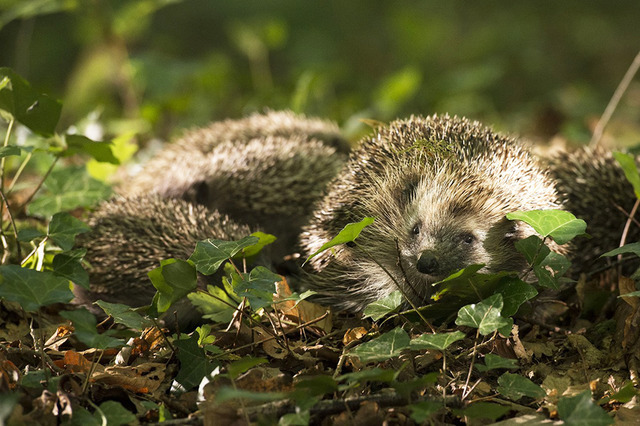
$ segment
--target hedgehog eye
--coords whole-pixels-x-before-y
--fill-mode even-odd
[[[413,227],[412,232],[412,234],[417,236],[418,235],[420,234],[420,226],[421,225],[417,224]]]
[[[475,237],[473,234],[469,233],[470,234],[466,234],[462,235],[462,242],[466,244],[471,244],[475,241]]]

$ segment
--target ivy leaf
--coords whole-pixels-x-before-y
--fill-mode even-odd
[[[15,120],[24,125],[37,134],[44,136],[52,136],[59,120],[62,105],[59,101],[55,100],[47,95],[39,93],[31,87],[28,82],[9,68],[2,67],[0,70],[0,80],[2,83],[0,86],[0,110],[4,110],[13,116]]]
[[[207,285],[207,292],[193,292],[187,295],[192,304],[197,307],[199,311],[203,313],[203,318],[211,320],[212,322],[227,323],[231,320],[235,312],[235,308],[239,302],[231,297],[238,298],[228,280],[224,277],[223,282],[224,289],[216,286]]]
[[[524,396],[527,396],[536,399],[540,399],[546,397],[546,392],[540,387],[527,378],[517,374],[505,373],[498,378],[498,386],[497,391],[501,394],[510,399],[517,401]]]
[[[113,144],[109,141],[103,142],[95,141],[83,135],[67,134],[64,138],[68,148],[61,154],[65,157],[79,153],[84,153],[89,155],[96,160],[100,162],[104,162],[116,165],[120,164],[119,160],[114,155],[112,148]]]
[[[395,291],[383,298],[370,304],[365,308],[363,318],[371,317],[373,321],[377,321],[385,316],[398,310],[402,303],[402,295],[400,291]]]
[[[255,366],[269,362],[266,358],[261,358],[245,357],[231,363],[227,366],[227,370],[230,378],[233,380],[237,379],[240,375],[244,373]]]
[[[633,186],[636,198],[640,198],[640,175],[635,161],[635,157],[630,154],[619,152],[613,152],[613,157],[617,160],[624,172],[627,179]]]
[[[518,278],[510,277],[506,277],[496,290],[498,292],[502,295],[503,301],[503,307],[501,313],[502,316],[506,317],[510,317],[516,314],[521,305],[525,302],[535,297],[538,293],[536,289],[531,285],[526,283]]]
[[[564,244],[577,236],[585,235],[586,223],[569,212],[560,210],[532,210],[534,211],[522,212],[522,211],[510,213],[506,215],[507,219],[512,220],[521,220],[529,225],[539,234],[543,237],[550,236],[557,244]]]
[[[34,239],[39,238],[46,236],[46,233],[43,232],[37,229],[27,228],[29,229],[23,229],[18,231],[18,241],[24,242],[28,242],[34,240]]]
[[[558,404],[558,414],[567,426],[589,425],[598,426],[603,426],[613,424],[614,420],[600,407],[594,403],[591,396],[591,392],[587,390],[573,397],[564,397],[559,399]]]
[[[189,390],[199,385],[204,377],[210,374],[217,365],[208,361],[203,349],[198,344],[198,336],[195,334],[188,339],[176,340],[173,344],[178,349],[177,356],[180,362],[180,369],[175,379],[179,383],[186,389]]]
[[[55,303],[66,303],[72,300],[73,294],[70,289],[68,280],[55,275],[51,272],[47,271],[39,271],[28,269],[15,265],[4,265],[0,267],[0,297],[4,297],[8,300],[18,302],[26,312],[32,312],[37,311],[40,307],[49,305]]]
[[[16,156],[20,155],[21,151],[20,147],[13,145],[9,145],[1,147],[0,148],[0,158],[3,158],[9,156]]]
[[[632,253],[640,257],[640,242],[634,242],[636,243],[631,243],[607,252],[601,255],[601,257],[607,257],[616,256],[621,254]]]
[[[348,223],[333,239],[326,243],[318,250],[307,258],[304,263],[305,263],[322,252],[328,249],[336,246],[342,244],[355,241],[365,227],[373,223],[375,218],[370,217],[366,217],[358,223]]]
[[[116,401],[107,401],[100,404],[99,409],[106,418],[106,425],[116,425],[135,424],[137,421],[135,414],[128,410],[120,403]],[[94,411],[93,416],[99,426],[103,424],[103,419],[100,413]]]
[[[410,346],[412,350],[433,349],[443,351],[455,342],[463,339],[467,335],[460,331],[454,331],[456,332],[431,334],[424,334],[410,341]]]
[[[153,322],[136,312],[130,307],[124,304],[110,303],[100,300],[99,300],[94,303],[99,306],[105,313],[107,315],[113,318],[116,323],[122,324],[131,329],[140,330],[144,330],[145,328],[153,326]]]
[[[52,241],[65,251],[71,250],[74,244],[75,238],[78,234],[87,232],[91,230],[90,227],[80,220],[65,212],[60,212],[53,215],[48,228],[48,236]]]
[[[92,348],[104,350],[110,348],[121,347],[126,343],[122,340],[110,336],[116,331],[114,330],[109,330],[102,334],[98,333],[97,328],[97,322],[95,316],[89,312],[85,307],[74,311],[61,311],[60,315],[72,321],[74,326],[74,332],[77,338],[83,343]]]
[[[529,265],[539,265],[547,256],[551,251],[537,235],[532,235],[526,238],[515,242],[515,247],[517,251],[524,255],[526,260]]]
[[[56,254],[52,262],[52,267],[54,274],[63,277],[68,280],[89,290],[89,275],[82,265],[81,260],[86,253],[86,249],[80,249],[76,251]]]
[[[477,370],[481,372],[485,372],[490,370],[504,368],[510,369],[515,368],[519,368],[517,360],[504,358],[497,355],[491,354],[485,354],[485,365],[480,364],[476,364]]]
[[[431,401],[422,401],[409,405],[408,407],[411,411],[411,418],[419,424],[429,424],[425,422],[431,418],[431,416],[443,407],[443,405],[441,402]]]
[[[255,232],[250,235],[259,239],[257,242],[243,249],[242,254],[245,258],[249,261],[259,254],[265,246],[271,244],[277,240],[275,236],[267,233],[259,232]]]
[[[508,319],[501,316],[501,311],[503,307],[503,302],[502,295],[498,293],[476,304],[472,304],[464,306],[459,310],[457,319],[455,321],[457,325],[463,325],[479,329],[481,334],[486,335],[500,329],[500,333],[504,333],[508,327],[510,329],[513,323],[511,319]],[[510,334],[507,331],[506,335]]]
[[[167,311],[172,304],[181,299],[197,288],[197,276],[196,271],[193,265],[187,261],[176,259],[168,259],[161,261],[161,266],[148,272],[148,275],[157,292],[153,299],[152,308],[158,313],[163,313]]]
[[[364,383],[372,381],[379,382],[384,382],[388,383],[394,381],[398,373],[397,371],[393,370],[382,369],[378,367],[370,369],[365,369],[355,372],[343,374],[336,379],[339,381],[355,382]]]
[[[215,392],[214,400],[216,404],[221,404],[224,402],[229,400],[240,399],[251,401],[257,403],[265,403],[280,400],[287,398],[288,394],[283,392],[265,392],[263,391],[257,392],[223,386]]]
[[[484,402],[478,402],[472,404],[460,412],[460,414],[469,418],[470,419],[487,419],[494,421],[508,412],[512,409],[511,407],[494,403]]]
[[[224,261],[233,257],[245,248],[259,243],[260,238],[253,236],[247,236],[238,241],[226,241],[214,239],[210,239],[197,242],[195,250],[189,259],[194,263],[197,271],[205,275],[211,275],[217,271]]]
[[[78,207],[90,206],[109,197],[112,191],[109,186],[88,176],[84,168],[80,167],[68,167],[52,171],[44,183],[43,188],[32,202],[28,206],[28,210],[29,214],[47,217],[51,216],[58,212],[72,210]]]
[[[252,309],[257,310],[272,304],[273,300],[273,295],[276,291],[276,284],[284,279],[279,275],[262,266],[258,266],[252,270],[249,274],[242,274],[244,278],[240,280],[233,286],[237,294],[241,297],[247,297]]]
[[[359,345],[350,352],[351,355],[356,356],[363,362],[376,361],[383,361],[399,355],[405,349],[409,347],[410,343],[410,339],[407,333],[401,328],[397,328],[372,340]]]

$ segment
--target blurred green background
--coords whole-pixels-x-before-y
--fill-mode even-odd
[[[593,127],[640,47],[640,0],[515,2],[502,0],[476,2],[455,0],[394,2],[377,0],[274,1],[264,0],[0,0],[0,66],[12,67],[37,89],[64,100],[62,128],[92,116],[112,135],[134,130],[142,141],[152,138],[168,139],[184,128],[227,117],[239,117],[258,110],[287,108],[336,120],[353,140],[368,130],[361,118],[385,121],[401,116],[447,112],[485,121],[498,129],[518,133],[541,142],[558,136],[575,143],[588,142]],[[606,137],[618,145],[640,144],[640,78],[636,78],[614,115]]]

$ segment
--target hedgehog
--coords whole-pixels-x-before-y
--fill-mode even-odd
[[[571,151],[559,151],[547,159],[551,176],[556,183],[556,189],[563,202],[563,207],[587,223],[588,231],[592,238],[579,238],[573,241],[573,247],[571,255],[572,272],[576,274],[594,272],[602,269],[613,262],[616,258],[601,258],[601,254],[619,247],[625,226],[637,199],[632,185],[626,178],[623,170],[610,151],[603,148],[584,147]],[[630,243],[640,241],[640,226],[636,221],[629,228],[626,237],[626,243]],[[630,274],[638,265],[636,261],[629,267],[623,270]]]
[[[506,220],[505,214],[513,211],[560,208],[561,202],[547,171],[515,139],[496,133],[479,123],[456,117],[434,115],[429,117],[413,116],[379,128],[375,134],[364,139],[359,148],[353,151],[344,169],[328,186],[327,194],[319,204],[309,224],[302,233],[301,244],[307,255],[314,253],[349,223],[359,221],[365,217],[375,217],[375,222],[363,230],[357,241],[367,252],[344,244],[310,259],[310,274],[305,277],[306,285],[318,293],[317,300],[342,310],[357,311],[397,290],[397,281],[409,299],[417,305],[427,304],[432,291],[432,284],[471,264],[485,264],[480,272],[523,271],[526,267],[525,259],[514,249],[514,242],[535,233],[527,224]],[[388,272],[370,258],[380,263]]]
[[[309,118],[286,111],[252,115],[245,119],[220,121],[204,128],[192,130],[160,152],[144,166],[142,170],[121,186],[119,192],[124,195],[157,194],[166,198],[177,198],[200,204],[228,215],[236,220],[275,235],[278,239],[273,253],[276,258],[288,253],[296,243],[303,224],[307,222],[315,203],[322,197],[325,186],[338,172],[346,160],[349,146],[334,123],[313,118]]]
[[[78,236],[77,245],[87,250],[85,259],[90,265],[89,272],[90,290],[74,285],[74,303],[84,305],[100,316],[101,311],[91,303],[99,299],[111,303],[122,303],[136,307],[150,304],[156,291],[146,274],[160,265],[160,261],[171,258],[187,259],[193,252],[198,241],[210,238],[226,240],[238,240],[252,233],[247,225],[239,224],[224,215],[201,206],[177,199],[164,199],[156,194],[136,197],[118,198],[103,202],[91,215],[88,223],[92,228],[91,232]],[[180,322],[184,325],[197,320],[198,316],[191,308],[184,307],[180,310]],[[220,277],[199,277],[200,285],[219,282]]]

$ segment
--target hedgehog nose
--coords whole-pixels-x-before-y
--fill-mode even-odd
[[[432,275],[437,273],[439,266],[437,259],[434,253],[430,251],[424,251],[421,255],[418,261],[416,266],[418,271],[424,274],[428,274]]]

